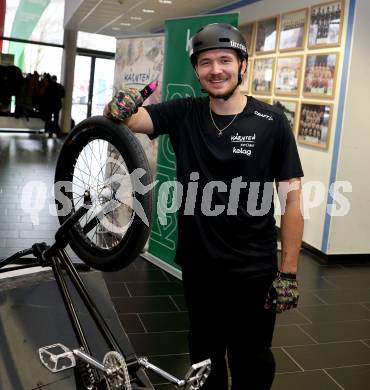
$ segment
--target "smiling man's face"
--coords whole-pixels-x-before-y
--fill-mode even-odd
[[[213,98],[222,98],[232,91],[238,82],[238,73],[240,64],[240,60],[235,50],[231,49],[214,49],[201,52],[198,56],[197,63],[195,68],[199,78],[199,80],[204,90]],[[245,68],[245,61],[243,61],[242,71],[244,74]]]

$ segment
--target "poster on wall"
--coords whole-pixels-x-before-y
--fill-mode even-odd
[[[303,95],[306,96],[311,96],[332,98],[334,95],[337,73],[338,53],[321,53],[319,54],[311,55],[307,56],[306,61]]]
[[[312,48],[341,45],[340,44],[343,20],[343,1],[335,1],[328,3],[320,4],[311,8],[308,44],[308,48]]]
[[[239,29],[243,36],[246,42],[248,55],[251,56],[253,53],[253,48],[255,33],[256,23],[254,22],[255,23],[250,23],[239,27]]]
[[[299,95],[299,90],[301,77],[302,61],[303,56],[296,56],[292,57],[281,57],[277,59],[276,77],[275,84],[275,94],[295,95]]]
[[[257,96],[259,97],[256,97],[257,100],[268,104],[271,104],[272,102],[271,98],[263,97]]]
[[[164,47],[164,35],[151,35],[132,38],[125,38],[117,39],[117,47],[115,61],[114,84],[114,94],[124,85],[136,88],[140,90],[149,83],[154,80],[158,80],[158,88],[144,103],[144,105],[161,102],[161,96],[163,77]],[[146,135],[136,134],[140,141],[146,153],[153,175],[155,175],[156,167],[158,144],[158,140],[150,141]]]
[[[257,22],[256,45],[255,50],[257,54],[267,53],[276,51],[277,38],[278,22],[278,17],[273,17],[267,19],[261,20]]]
[[[298,134],[298,143],[312,146],[317,148],[326,149],[328,148],[333,106],[332,104],[310,103],[303,102],[301,105],[300,114]]]
[[[308,13],[307,9],[299,10],[283,14],[281,18],[280,28],[279,51],[290,50],[299,50],[303,49],[306,33],[306,22]]]
[[[273,58],[266,58],[262,59],[255,59],[254,62],[253,70],[252,89],[252,93],[259,94],[271,94],[272,90],[273,75],[275,59]]]
[[[297,118],[297,108],[298,104],[297,101],[284,100],[278,99],[279,100],[274,100],[273,104],[281,109],[284,113],[292,130],[293,133],[295,133]]]

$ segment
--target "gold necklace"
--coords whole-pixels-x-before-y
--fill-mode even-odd
[[[240,113],[235,114],[233,118],[232,119],[229,124],[227,124],[224,128],[220,129],[216,124],[212,114],[211,104],[209,104],[209,110],[210,116],[214,126],[218,131],[218,135],[219,137],[222,136],[223,132],[232,124],[238,115]]]

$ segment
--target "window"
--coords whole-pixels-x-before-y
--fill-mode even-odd
[[[4,41],[3,52],[6,53],[15,55],[15,59],[14,64],[20,68],[23,73],[32,73],[36,70],[39,74],[50,73],[50,75],[56,75],[60,81],[63,49],[62,48],[35,44]]]
[[[77,39],[77,47],[80,48],[89,49],[98,51],[102,51],[114,53],[116,52],[116,39],[117,38],[98,34],[93,34],[79,31]]]
[[[7,0],[6,5],[6,9],[4,29],[4,36],[10,38],[15,38],[55,44],[63,44],[63,40],[64,0],[43,0],[33,1]]]

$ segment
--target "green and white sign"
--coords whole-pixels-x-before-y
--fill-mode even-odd
[[[238,21],[238,13],[218,14],[168,20],[165,23],[165,58],[162,96],[164,101],[193,96],[201,96],[201,87],[195,75],[189,59],[189,46],[190,38],[202,27],[210,23],[218,22],[231,24],[237,27]],[[169,196],[163,196],[163,199],[158,199],[158,190],[162,184],[176,179],[176,169],[175,156],[168,135],[160,137],[157,164],[157,173],[156,178],[158,182],[156,189],[155,204],[157,208],[154,215],[153,224],[149,245],[149,253],[172,266],[179,268],[174,262],[177,242],[177,220],[176,213],[170,211],[175,208],[173,200],[174,186],[169,189]]]

